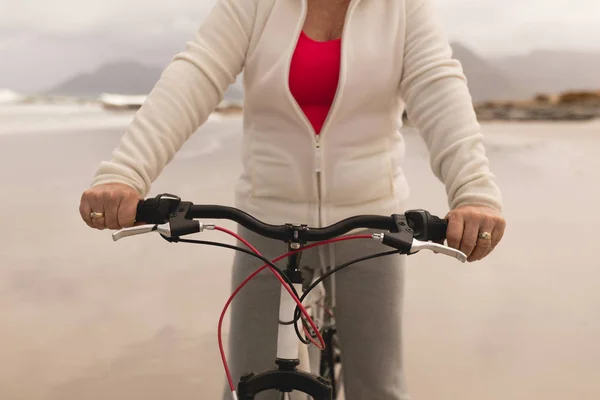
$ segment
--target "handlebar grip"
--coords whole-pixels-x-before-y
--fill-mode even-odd
[[[147,200],[140,200],[137,206],[136,217],[136,222],[144,222],[150,224],[156,224],[165,223],[161,219],[160,215],[156,210],[155,204],[153,204],[155,199],[149,199]]]
[[[414,237],[419,240],[424,241],[442,242],[446,239],[447,221],[431,214],[425,210],[420,209],[418,210],[410,210],[405,213],[409,226],[414,230]]]
[[[163,224],[168,222],[170,215],[175,212],[180,203],[180,198],[176,196],[166,194],[162,194],[154,198],[139,201],[136,212],[136,222],[144,222],[150,224]]]
[[[428,226],[427,230],[428,234],[428,240],[435,242],[442,242],[446,239],[446,235],[448,223],[446,220],[432,215],[428,222]]]

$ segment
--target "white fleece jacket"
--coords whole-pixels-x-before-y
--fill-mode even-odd
[[[289,91],[288,80],[291,58],[306,15],[307,0],[218,0],[217,4],[201,26],[196,37],[169,65],[137,114],[110,160],[100,165],[92,185],[122,181],[146,196],[153,182],[184,143],[207,119],[219,103],[227,87],[244,71],[244,131],[242,155],[244,170],[237,183],[236,205],[263,220],[272,223],[292,222],[323,226],[355,214],[389,214],[401,211],[409,191],[401,166],[404,150],[403,138],[397,130],[398,112],[405,104],[410,119],[419,130],[429,149],[432,171],[445,185],[450,208],[468,204],[484,205],[501,210],[501,195],[490,170],[468,88],[459,62],[453,59],[448,40],[436,19],[431,0],[351,0],[342,40],[342,61],[339,86],[331,112],[318,138]],[[203,199],[189,199],[201,203]]]

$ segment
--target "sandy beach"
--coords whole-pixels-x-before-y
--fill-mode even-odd
[[[110,155],[132,114],[109,115],[96,109],[63,112],[0,107],[0,189],[2,226],[0,242],[0,400],[99,400],[218,399],[224,380],[216,339],[217,318],[229,293],[230,262],[232,255],[228,250],[170,244],[158,237],[148,235],[114,243],[108,231],[92,231],[81,220],[78,213],[79,197],[89,183],[98,163]],[[600,224],[600,162],[595,158],[600,147],[600,121],[576,123],[487,123],[483,125],[488,154],[505,198],[506,237],[493,255],[480,263],[462,264],[431,254],[419,254],[408,259],[405,308],[405,359],[409,388],[415,400],[559,400],[568,399],[591,400],[600,398],[600,343],[600,265],[596,231]],[[212,119],[195,134],[155,183],[151,194],[170,192],[198,203],[232,204],[235,180],[240,171],[238,156],[241,134],[241,119]],[[447,210],[444,188],[429,170],[427,151],[419,135],[407,127],[405,170],[413,192],[409,206],[444,215]],[[230,241],[216,232],[202,237]]]

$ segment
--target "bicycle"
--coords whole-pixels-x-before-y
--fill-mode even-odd
[[[430,250],[453,257],[464,263],[468,257],[458,250],[440,244],[445,238],[447,222],[423,210],[413,210],[389,216],[365,215],[351,217],[329,226],[321,228],[312,228],[302,224],[271,225],[263,222],[236,208],[216,205],[195,205],[190,202],[181,201],[179,197],[166,193],[138,202],[136,220],[146,224],[122,229],[113,233],[113,240],[117,241],[125,237],[153,232],[157,232],[167,241],[219,246],[244,252],[262,260],[266,264],[253,273],[235,290],[225,306],[219,322],[219,345],[233,400],[252,400],[259,393],[269,390],[279,390],[282,400],[287,396],[293,400],[311,398],[315,400],[333,400],[338,398],[342,383],[341,356],[336,334],[334,313],[325,307],[326,293],[322,282],[332,274],[355,263],[369,259],[397,254],[413,254],[422,250]],[[267,267],[275,274],[282,284],[281,290],[276,365],[276,369],[258,373],[248,372],[241,377],[236,390],[228,368],[221,337],[221,326],[225,312],[236,294],[255,276]],[[338,241],[356,239],[375,239],[395,250],[356,259],[331,269],[323,274],[318,273],[309,280],[310,284],[305,288],[300,266],[301,252],[306,249]],[[287,243],[288,252],[274,260],[268,260],[249,243],[235,233],[219,226],[202,223],[196,219],[228,219],[263,236]],[[180,238],[186,235],[198,233],[206,230],[218,230],[234,236],[249,249],[223,243]],[[274,263],[285,258],[289,259],[285,271],[280,271]],[[382,232],[346,235],[352,231],[366,229],[377,230]],[[301,343],[316,345],[309,348]]]

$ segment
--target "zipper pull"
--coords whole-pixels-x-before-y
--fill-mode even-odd
[[[319,137],[317,134],[317,137],[315,149],[315,172],[321,172],[322,166],[322,151],[320,145]]]

